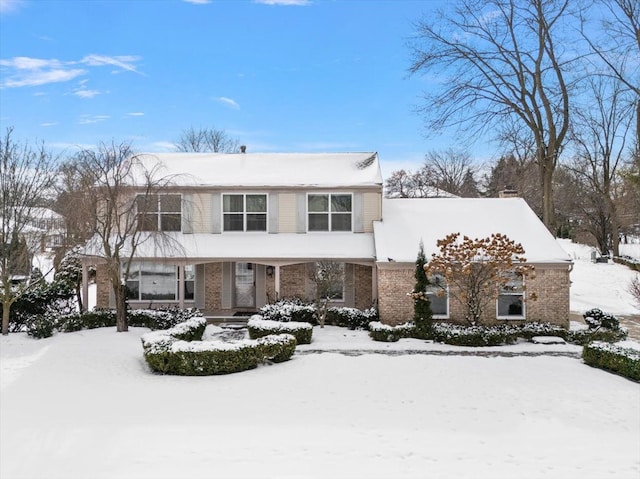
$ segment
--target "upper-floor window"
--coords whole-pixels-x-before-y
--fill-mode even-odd
[[[157,195],[138,195],[136,198],[136,204],[139,228],[143,231],[181,231],[182,217],[182,202],[181,195],[177,194],[169,194]]]
[[[223,194],[223,227],[224,231],[267,231],[267,194]]]
[[[425,290],[425,294],[429,299],[432,312],[434,318],[448,318],[448,288],[444,276],[440,274],[435,274],[428,277],[428,284]]]
[[[352,231],[352,194],[331,194],[309,194],[307,207],[308,213],[308,231]]]
[[[512,272],[509,276],[507,283],[500,287],[497,303],[497,317],[502,319],[515,318],[525,318],[524,293],[524,279],[522,273]]]

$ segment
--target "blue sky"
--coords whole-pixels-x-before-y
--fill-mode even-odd
[[[104,141],[132,141],[137,151],[169,151],[183,129],[205,127],[222,129],[248,146],[248,151],[379,151],[385,175],[398,167],[418,167],[427,151],[455,145],[454,136],[428,137],[416,109],[422,92],[430,87],[428,78],[407,75],[411,54],[406,44],[413,31],[412,23],[440,6],[440,1],[293,0],[150,0],[142,1],[0,0],[0,126],[14,126],[16,137],[32,141],[37,138],[53,149],[69,152]]]

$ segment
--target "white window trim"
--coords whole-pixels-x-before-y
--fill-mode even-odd
[[[317,233],[322,234],[331,233],[335,233],[339,234],[344,233],[353,233],[354,227],[354,194],[350,192],[329,191],[331,192],[307,192],[305,205],[306,213],[305,217],[306,225],[306,232],[313,234]],[[332,226],[331,195],[347,195],[351,197],[351,210],[349,214],[351,215],[350,229],[347,231],[333,231]],[[320,195],[329,195],[329,200],[328,205],[330,209],[326,212],[328,215],[328,230],[324,231],[309,231],[309,215],[315,213],[324,213],[322,212],[309,212],[309,195],[319,196]]]
[[[498,296],[495,303],[496,311],[496,319],[501,320],[521,320],[526,319],[526,306],[525,283],[526,279],[525,275],[522,275],[522,284],[523,288],[522,291],[516,292],[498,292]],[[499,315],[499,300],[500,296],[522,296],[522,315]]]
[[[182,226],[184,218],[183,203],[184,199],[182,193],[152,193],[148,195],[137,193],[133,201],[136,201],[136,221],[138,221],[138,217],[140,213],[137,208],[137,201],[138,197],[153,196],[157,196],[158,198],[157,211],[152,213],[145,213],[145,215],[155,215],[157,223],[157,228],[156,232],[166,232],[170,233],[172,232],[176,233],[178,232],[182,232]],[[161,210],[161,196],[180,196],[180,211],[181,225],[179,230],[164,230],[161,228],[162,222],[162,216],[163,212]],[[175,214],[178,212],[166,212],[166,214]],[[144,231],[150,231],[148,230],[141,230]]]
[[[252,192],[225,192],[221,193],[220,200],[221,222],[221,226],[220,224],[222,234],[254,234],[269,233],[269,194],[264,192]],[[265,230],[253,231],[247,231],[247,222],[246,199],[246,195],[261,195],[266,197],[266,212],[265,210],[266,219]],[[224,220],[225,214],[240,214],[237,212],[224,212],[224,196],[232,196],[234,195],[243,195],[243,230],[225,231],[224,224]]]
[[[152,302],[161,303],[179,303],[180,299],[180,283],[183,283],[186,287],[186,278],[180,276],[180,269],[179,265],[173,265],[175,268],[175,294],[174,299],[141,299],[141,291],[140,284],[142,275],[141,274],[141,268],[144,263],[151,263],[147,261],[132,260],[132,264],[137,265],[137,269],[130,269],[130,273],[137,271],[138,273],[138,297],[128,299],[129,302],[134,303],[144,303],[144,304]],[[194,292],[196,285],[196,276],[195,275],[191,281],[194,283]],[[185,299],[185,301],[190,303],[195,301],[195,297],[192,299]],[[129,280],[123,275],[123,280],[125,284]],[[123,274],[125,269],[124,265],[120,267]],[[194,274],[195,272],[195,264],[191,264],[194,268]]]

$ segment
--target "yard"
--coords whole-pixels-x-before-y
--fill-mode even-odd
[[[482,357],[461,355],[466,349],[407,340],[394,344],[370,342],[365,333],[331,327],[315,328],[313,344],[301,348],[291,361],[233,375],[209,377],[171,377],[151,374],[143,360],[139,337],[146,329],[134,328],[128,334],[102,329],[63,334],[37,341],[17,333],[1,339],[0,477],[5,478],[150,478],[343,477],[596,478],[637,478],[640,473],[640,384],[584,365],[578,358],[550,354],[578,354],[578,346],[525,344],[490,349],[495,353],[550,353],[542,356]],[[355,348],[361,351],[356,355],[336,352]],[[398,354],[409,349],[414,354]]]

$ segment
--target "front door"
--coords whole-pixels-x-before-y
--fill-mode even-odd
[[[252,263],[235,263],[235,308],[246,308],[251,309],[255,307],[255,265]]]

